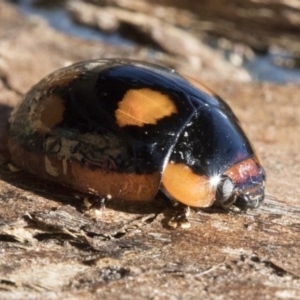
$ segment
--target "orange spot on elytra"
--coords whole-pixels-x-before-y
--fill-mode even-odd
[[[34,127],[40,131],[45,132],[46,132],[52,129],[56,124],[60,123],[63,119],[63,115],[65,110],[65,106],[63,102],[63,99],[57,95],[52,95],[43,101],[40,110],[39,114],[37,114],[37,118],[38,118],[35,122],[35,123]]]
[[[168,96],[161,93],[157,91],[146,88],[141,89],[132,89],[127,92],[124,97],[119,103],[115,115],[118,125],[122,127],[130,125],[134,125],[142,127],[146,124],[156,124],[158,120],[171,115],[174,113],[177,113],[177,109],[174,103]]]
[[[189,167],[183,164],[178,164],[168,163],[165,170],[163,174],[162,181],[163,186],[168,193],[177,200],[182,203],[190,206],[199,207],[206,207],[211,206],[215,198],[215,190],[211,185],[207,176],[195,174]]]

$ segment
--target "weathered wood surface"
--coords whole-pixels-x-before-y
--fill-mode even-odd
[[[206,83],[230,103],[260,154],[267,171],[267,199],[262,207],[246,214],[225,213],[219,210],[193,211],[191,217],[192,228],[188,229],[171,230],[165,225],[172,208],[159,197],[153,202],[143,207],[112,202],[104,212],[102,222],[96,223],[82,214],[82,203],[68,190],[57,185],[39,181],[34,177],[21,172],[12,172],[5,163],[0,168],[0,299],[240,299],[300,299],[300,260],[299,256],[300,238],[300,173],[299,169],[300,153],[299,125],[300,121],[299,87],[291,85],[283,86],[261,83],[243,83],[224,79],[223,66],[217,71],[215,63],[208,76],[209,65],[208,61],[206,66],[193,71],[193,75]],[[55,32],[42,21],[35,18],[29,19],[20,15],[13,6],[0,2],[0,126],[2,132],[10,109],[34,83],[51,71],[75,61],[103,56],[119,56],[151,60],[175,66],[184,71],[176,61],[177,54],[151,51],[151,56],[146,48],[108,46],[99,42],[85,41]]]

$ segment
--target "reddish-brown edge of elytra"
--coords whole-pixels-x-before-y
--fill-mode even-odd
[[[215,199],[215,187],[211,184],[208,176],[195,174],[189,167],[184,164],[180,163],[175,163],[169,162],[164,171],[162,179],[162,184],[167,193],[172,197],[180,202],[189,206],[198,207],[207,207],[212,205]]]
[[[101,170],[91,170],[89,167],[81,165],[73,161],[70,165],[72,174],[76,183],[76,188],[83,191],[93,194],[98,194],[104,196],[108,196],[114,199],[120,199],[130,201],[149,201],[154,198],[158,191],[161,176],[159,172],[155,172],[150,174],[120,173],[113,171],[108,172]]]
[[[261,170],[256,159],[254,158],[250,158],[236,164],[227,170],[225,173],[233,182],[235,184],[243,183],[245,181],[250,177],[255,177],[260,175]]]
[[[186,75],[183,75],[184,78],[188,80],[191,84],[192,85],[198,89],[208,94],[209,95],[214,97],[217,96],[211,89],[206,86],[195,79]]]
[[[93,170],[89,167],[75,161],[69,161],[55,158],[28,151],[23,148],[9,138],[8,145],[13,163],[19,168],[27,170],[31,173],[38,174],[41,178],[48,179],[73,188],[84,193],[87,193],[115,199],[120,199],[128,201],[148,201],[153,199],[157,193],[159,187],[161,175],[157,172],[149,174],[119,173],[115,171],[108,172],[100,169]]]
[[[147,88],[143,88],[141,89],[132,89],[128,90],[122,100],[118,104],[118,108],[115,113],[117,123],[121,127],[132,125],[141,127],[147,124],[156,124],[158,120],[169,116],[173,114],[173,113],[177,113],[177,109],[175,103],[166,95],[154,90]]]

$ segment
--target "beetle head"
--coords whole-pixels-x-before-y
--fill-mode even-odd
[[[218,187],[217,194],[217,203],[223,207],[228,208],[233,205],[237,207],[242,210],[251,209],[256,208],[260,206],[264,199],[264,181],[261,181],[260,183],[246,187],[244,186],[237,186],[232,182],[230,178],[225,177],[222,181]]]
[[[242,210],[250,209],[259,207],[264,200],[265,180],[265,173],[263,168],[259,164],[255,164],[255,169],[252,163],[251,169],[249,168],[245,170],[245,165],[246,164],[242,163],[243,167],[239,168],[239,173],[226,172],[222,176],[219,184],[217,189],[216,202],[224,208],[228,208],[233,205]]]

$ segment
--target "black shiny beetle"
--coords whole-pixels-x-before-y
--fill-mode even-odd
[[[41,177],[55,181],[74,188],[82,192],[108,199],[112,198],[133,201],[145,201],[153,199],[160,188],[170,198],[186,206],[199,207],[207,207],[215,203],[227,208],[233,204],[242,209],[258,207],[264,198],[265,173],[250,143],[229,106],[221,99],[197,81],[179,75],[174,70],[142,62],[119,59],[101,59],[81,62],[55,72],[48,76],[32,88],[13,112],[10,121],[8,146],[12,162],[17,166]]]

